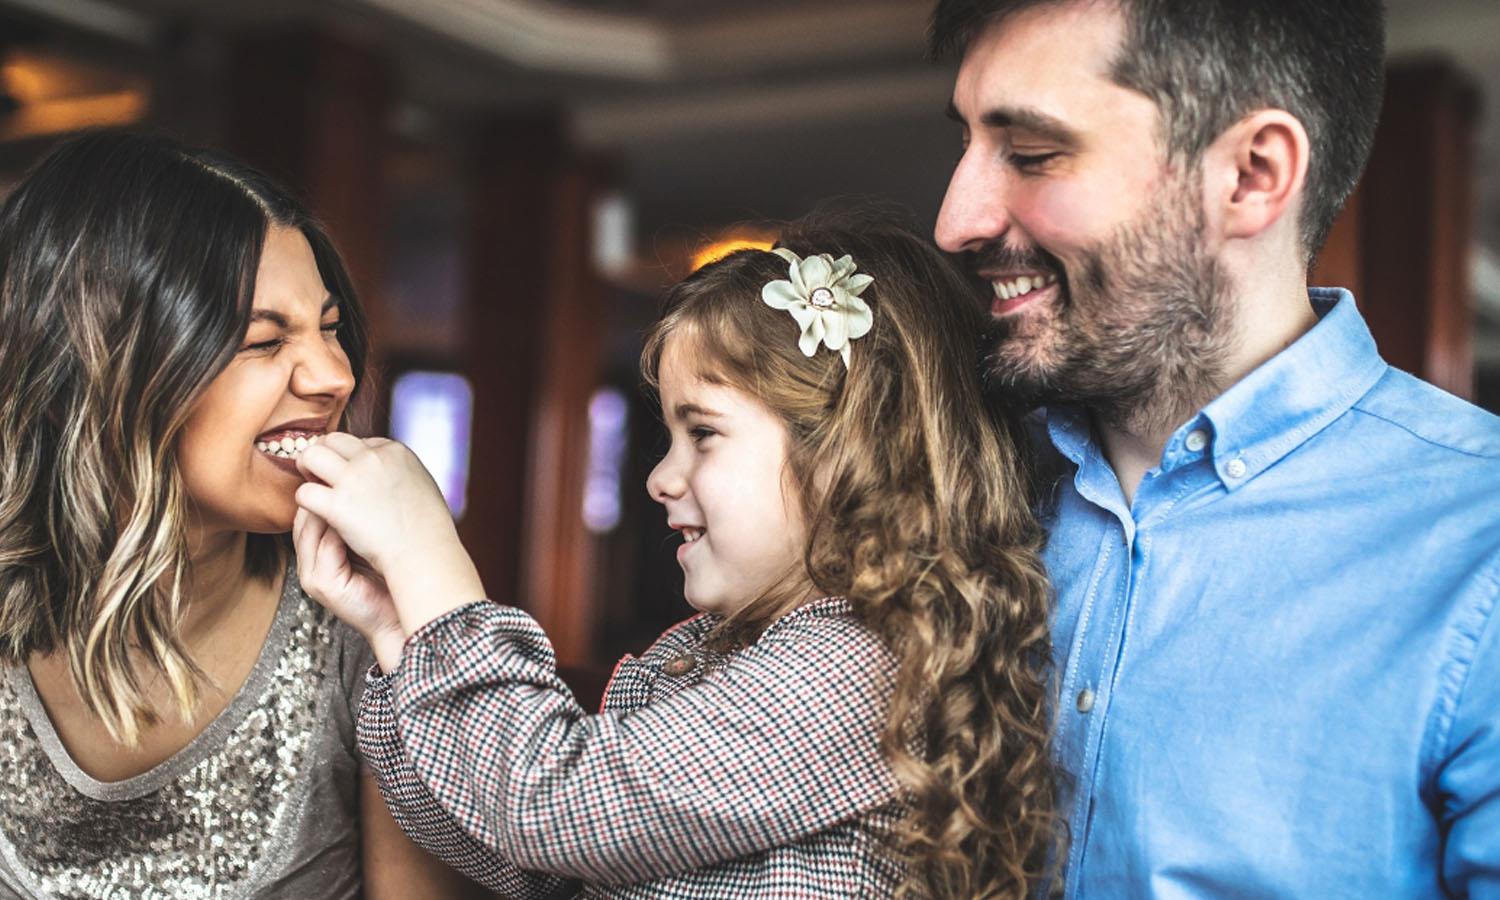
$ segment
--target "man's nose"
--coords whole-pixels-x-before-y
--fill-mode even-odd
[[[1006,204],[1005,182],[1002,174],[989,171],[977,154],[966,152],[954,170],[938,216],[935,231],[935,241],[945,251],[951,253],[976,250],[1001,240],[1010,224]]]

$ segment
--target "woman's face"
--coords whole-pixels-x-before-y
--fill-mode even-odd
[[[226,531],[273,533],[289,531],[296,508],[293,492],[302,481],[292,458],[299,450],[298,440],[311,440],[336,427],[355,385],[351,364],[337,338],[341,310],[322,281],[310,245],[298,229],[277,227],[269,229],[257,271],[250,323],[244,343],[226,369],[213,380],[196,403],[178,440],[177,457],[199,534]]]

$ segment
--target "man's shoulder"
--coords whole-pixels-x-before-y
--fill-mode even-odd
[[[1466,456],[1481,464],[1500,461],[1500,417],[1400,370],[1389,368],[1373,388],[1353,405],[1351,411],[1370,423],[1403,432],[1412,439],[1411,445],[1425,454],[1450,457],[1461,464]],[[1495,474],[1500,477],[1500,468],[1495,468]]]

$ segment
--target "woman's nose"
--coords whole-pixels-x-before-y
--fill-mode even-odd
[[[335,339],[319,341],[317,347],[310,347],[299,362],[293,374],[292,387],[294,393],[303,396],[328,396],[337,399],[347,398],[354,390],[355,378],[347,356]]]

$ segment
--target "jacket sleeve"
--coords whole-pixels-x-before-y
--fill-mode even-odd
[[[559,680],[551,647],[536,622],[517,609],[483,601],[456,610],[412,635],[391,686],[398,751],[365,748],[386,783],[414,785],[390,796],[394,805],[409,804],[417,784],[467,836],[466,852],[491,854],[526,869],[617,885],[680,873],[787,844],[892,802],[898,791],[878,748],[894,677],[891,657],[876,637],[847,618],[799,617],[795,625],[774,629],[697,684],[639,709],[588,715]],[[362,723],[361,740],[377,730]],[[431,828],[407,812],[408,823]]]
[[[379,788],[396,822],[417,844],[462,873],[509,900],[545,900],[575,896],[577,884],[555,876],[523,871],[478,843],[440,806],[402,757],[391,704],[389,675],[379,675],[372,667],[361,702],[358,723],[358,740],[367,765],[374,771]]]

